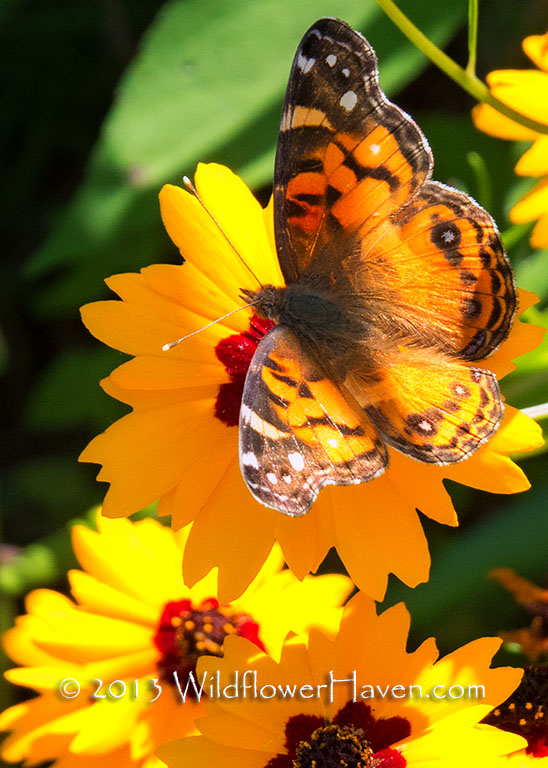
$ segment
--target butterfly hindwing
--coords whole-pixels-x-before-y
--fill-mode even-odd
[[[283,112],[276,160],[274,184],[275,232],[279,259],[286,281],[295,280],[311,269],[328,273],[351,255],[355,241],[352,234],[358,239],[405,203],[430,175],[432,159],[428,144],[415,122],[399,108],[388,101],[379,86],[376,53],[360,34],[336,19],[321,19],[307,31],[297,51],[291,72]]]
[[[473,453],[497,430],[504,412],[497,380],[491,372],[466,365],[425,350],[411,349],[393,355],[389,366],[376,372],[375,380],[366,382],[358,398],[385,441],[407,455],[426,463],[445,464],[459,462]]]
[[[296,517],[306,513],[322,487],[328,484],[344,485],[363,482],[381,474],[388,462],[386,448],[366,415],[341,385],[334,382],[313,351],[300,341],[290,329],[279,325],[270,331],[259,343],[247,374],[240,413],[240,465],[243,477],[254,496],[262,503]]]

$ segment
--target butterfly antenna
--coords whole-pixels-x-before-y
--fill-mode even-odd
[[[195,335],[220,322],[230,316],[241,310],[254,305],[259,301],[255,300],[234,309],[204,326],[172,342],[162,345],[162,351],[167,351],[173,348],[183,341]]]
[[[189,191],[193,194],[209,217],[210,217],[226,241],[246,268],[261,287],[263,287],[263,284],[251,268],[245,261],[235,246],[222,228],[219,223],[205,204],[199,195],[194,185],[188,176],[183,176],[183,182]]]

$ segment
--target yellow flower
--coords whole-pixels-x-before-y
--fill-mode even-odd
[[[548,766],[548,666],[531,666],[526,669],[520,684],[507,700],[494,709],[483,721],[509,732],[517,734],[525,738],[527,742],[526,747],[508,757],[508,768],[542,768]]]
[[[318,568],[330,547],[335,546],[352,580],[362,590],[381,600],[391,571],[411,587],[427,579],[429,567],[428,547],[416,509],[441,523],[456,525],[456,514],[442,481],[447,478],[488,491],[510,494],[530,487],[522,471],[508,457],[510,453],[530,450],[542,443],[539,426],[510,406],[497,434],[465,462],[450,466],[426,465],[391,450],[389,469],[380,477],[364,485],[324,488],[308,514],[296,520],[256,503],[239,475],[237,427],[237,420],[245,371],[261,333],[261,321],[250,326],[249,310],[238,312],[178,345],[166,354],[161,346],[237,308],[241,289],[255,286],[244,261],[264,284],[283,285],[273,239],[271,209],[263,211],[244,184],[228,170],[216,165],[200,165],[196,175],[196,187],[211,217],[191,194],[170,184],[161,191],[162,216],[168,232],[186,261],[183,265],[153,265],[136,274],[119,275],[106,281],[122,300],[90,303],[81,310],[85,324],[97,338],[135,358],[116,369],[102,384],[106,392],[131,406],[133,411],[90,442],[80,459],[104,465],[98,478],[111,483],[102,508],[108,517],[126,516],[160,498],[160,514],[171,514],[175,529],[194,520],[182,566],[186,581],[193,584],[218,565],[220,598],[224,603],[240,594],[258,571],[276,540],[281,545],[285,560],[299,579]],[[511,359],[539,344],[541,330],[516,322],[509,337],[489,361],[489,368],[501,377],[514,368]],[[521,293],[521,309],[533,303],[532,294]]]
[[[202,734],[164,745],[157,754],[171,768],[190,766],[240,768],[299,768],[341,765],[375,768],[461,768],[468,765],[489,768],[504,765],[503,756],[524,746],[521,737],[478,723],[491,708],[503,700],[519,681],[521,671],[508,668],[489,669],[490,661],[501,640],[486,638],[474,641],[438,661],[434,639],[426,640],[414,653],[405,652],[410,618],[402,603],[377,616],[373,601],[360,593],[348,603],[337,638],[330,639],[317,630],[311,633],[307,644],[299,639],[286,642],[279,664],[240,638],[227,638],[225,658],[201,660],[197,671],[220,679],[219,695],[206,704],[207,716],[196,724]],[[324,756],[328,749],[332,759],[315,759],[320,749]],[[226,698],[223,685],[238,685],[226,691],[235,698]],[[286,693],[273,696],[272,686]],[[474,694],[484,686],[484,697]],[[249,686],[244,697],[243,683]]]
[[[548,247],[548,135],[539,133],[524,127],[504,116],[488,105],[482,104],[474,108],[473,116],[476,126],[488,134],[505,139],[534,141],[532,147],[521,157],[515,169],[519,175],[542,178],[539,182],[510,212],[511,222],[520,223],[538,220],[531,235],[531,245],[535,248]],[[491,72],[486,78],[492,94],[510,107],[536,121],[548,124],[548,34],[526,37],[523,42],[523,50],[539,69],[533,70],[502,70]]]
[[[10,682],[32,688],[40,695],[5,711],[0,717],[0,729],[13,731],[3,744],[1,756],[9,762],[55,760],[56,768],[85,768],[101,759],[104,766],[156,766],[155,748],[166,741],[195,732],[194,718],[204,715],[203,702],[196,698],[189,675],[201,655],[220,654],[227,633],[245,637],[277,658],[288,631],[304,632],[314,623],[336,632],[342,613],[340,606],[353,587],[345,576],[310,577],[300,584],[289,570],[281,570],[283,563],[279,547],[274,549],[257,578],[239,600],[225,606],[216,602],[216,575],[212,573],[189,590],[181,579],[181,560],[188,534],[188,528],[176,534],[150,518],[137,523],[99,518],[99,533],[80,526],[73,528],[73,547],[84,570],[69,573],[74,602],[60,593],[44,589],[31,592],[26,601],[27,612],[4,637],[6,651],[20,666],[5,673]],[[187,695],[183,704],[177,683]]]

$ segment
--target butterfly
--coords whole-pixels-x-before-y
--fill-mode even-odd
[[[322,486],[363,483],[378,477],[389,465],[388,445],[419,461],[440,465],[465,460],[496,432],[502,418],[503,406],[495,374],[470,364],[491,354],[507,336],[517,305],[512,271],[492,217],[464,193],[431,180],[433,156],[420,127],[401,109],[390,102],[379,87],[376,54],[365,38],[342,21],[323,17],[307,31],[298,48],[290,74],[281,120],[274,175],[274,232],[279,261],[286,285],[241,291],[260,316],[276,321],[274,327],[259,342],[246,376],[239,419],[239,453],[242,476],[259,502],[294,517],[306,514]]]

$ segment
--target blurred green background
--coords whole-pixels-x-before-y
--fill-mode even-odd
[[[27,0],[4,0],[0,9],[0,52],[5,96],[0,123],[4,200],[0,211],[4,243],[0,280],[2,315],[0,353],[3,418],[1,591],[3,628],[10,625],[26,591],[35,586],[66,587],[64,572],[72,563],[67,524],[101,501],[105,487],[95,481],[96,467],[76,463],[84,444],[122,414],[125,408],[102,393],[97,382],[124,358],[91,338],[79,322],[78,306],[109,295],[102,280],[111,274],[180,258],[161,226],[157,196],[161,185],[192,175],[197,161],[219,161],[239,172],[264,204],[269,198],[281,104],[294,51],[305,29],[321,15],[339,16],[365,33],[378,52],[383,89],[418,121],[432,145],[436,161],[435,178],[465,190],[490,209],[511,244],[510,253],[521,286],[537,291],[542,303],[528,313],[531,320],[547,326],[548,284],[547,252],[532,251],[528,243],[529,227],[509,228],[508,211],[533,182],[515,177],[512,168],[525,147],[478,134],[469,119],[472,100],[414,49],[371,0],[169,0],[97,0]],[[533,483],[533,490],[514,497],[492,496],[452,485],[451,490],[462,523],[459,532],[426,521],[434,565],[430,584],[412,591],[394,582],[386,600],[406,599],[414,614],[413,641],[435,634],[446,651],[473,637],[527,624],[527,617],[499,587],[484,578],[490,567],[507,564],[542,584],[548,574],[548,479],[546,455],[541,452],[520,462]],[[548,30],[548,7],[545,0],[484,0],[480,7],[478,73],[483,77],[491,69],[531,66],[521,50],[522,38]],[[403,0],[398,4],[429,37],[464,66],[467,58],[467,0],[451,0],[442,7],[433,0]],[[548,352],[546,344],[520,361],[518,369],[501,386],[511,404],[524,407],[548,400]]]

